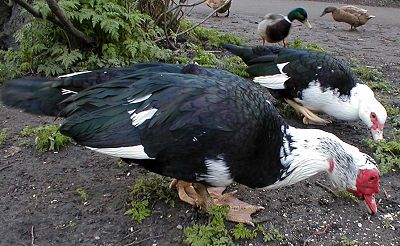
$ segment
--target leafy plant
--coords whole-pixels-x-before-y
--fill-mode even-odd
[[[142,13],[137,9],[135,1],[115,0],[92,0],[88,1],[78,0],[61,0],[57,3],[75,27],[95,41],[89,45],[81,42],[61,28],[46,20],[35,18],[19,30],[15,36],[20,45],[20,51],[15,51],[17,59],[13,60],[14,64],[8,64],[14,68],[19,67],[22,74],[32,73],[36,74],[55,75],[71,71],[111,66],[122,66],[137,62],[164,60],[171,55],[170,51],[159,48],[154,41],[163,32],[154,23],[151,17]],[[35,8],[45,17],[50,16],[51,12],[47,4],[43,1],[36,1]],[[11,62],[7,54],[6,61]],[[12,76],[16,72],[12,72],[8,77]]]
[[[274,225],[270,225],[270,229],[267,231],[265,231],[263,227],[260,225],[258,226],[257,227],[257,231],[261,232],[262,233],[264,242],[278,241],[279,242],[284,240],[284,235],[281,234],[277,229],[272,226]]]
[[[190,47],[195,51],[195,55],[193,59],[193,61],[203,66],[216,66],[218,62],[218,60],[216,56],[212,53],[208,51],[205,51],[201,46],[195,45],[191,45]]]
[[[395,91],[396,89],[384,78],[384,74],[378,69],[374,67],[361,64],[357,59],[352,59],[352,63],[354,64],[354,67],[352,67],[352,72],[355,74],[372,89],[375,90],[379,90],[389,92]]]
[[[304,43],[299,37],[297,37],[292,40],[294,41],[289,42],[288,47],[288,48],[292,48],[305,49],[317,51],[324,51],[324,49],[320,47],[316,44],[315,43],[305,44]]]
[[[7,136],[8,131],[9,133],[9,128],[3,128],[0,133],[0,145],[2,145],[4,143]]]
[[[41,126],[34,128],[27,126],[21,130],[21,136],[24,137],[35,136],[35,143],[36,149],[42,152],[47,151],[59,151],[63,147],[72,141],[72,139],[66,136],[62,135],[59,131],[59,125],[53,125],[49,125]]]
[[[130,206],[130,207],[125,213],[126,215],[130,215],[133,219],[139,223],[142,223],[144,219],[151,215],[151,210],[148,209],[149,202],[146,198],[145,200],[137,201],[131,201]]]
[[[339,190],[334,193],[336,194],[338,198],[339,197],[343,199],[355,201],[358,201],[358,199],[351,193],[345,190]]]
[[[226,245],[234,245],[232,238],[229,233],[224,224],[224,220],[228,212],[228,207],[224,206],[211,206],[208,212],[210,219],[208,225],[198,225],[196,224],[191,227],[184,228],[184,237],[185,235],[184,243],[192,246],[196,246],[219,245],[221,246]]]
[[[228,56],[230,57],[225,57],[221,59],[218,60],[217,68],[218,67],[224,69],[232,73],[242,77],[249,77],[249,74],[245,71],[247,67],[247,65],[243,62],[241,58],[237,56]]]
[[[87,193],[84,188],[80,187],[76,189],[76,191],[85,203],[86,202],[87,202],[89,198],[88,194]]]
[[[257,236],[257,232],[254,230],[250,230],[245,227],[244,224],[237,224],[233,230],[233,233],[232,233],[235,240],[242,239],[252,239],[256,237]]]
[[[343,246],[355,246],[359,245],[357,241],[353,240],[351,240],[346,236],[342,236],[341,238],[340,245]]]
[[[173,207],[174,206],[174,202],[177,196],[175,192],[171,191],[169,187],[169,183],[170,179],[154,174],[150,174],[145,177],[138,180],[134,183],[131,192],[131,199],[130,206],[127,210],[125,214],[129,215],[135,220],[140,223],[147,217],[151,215],[151,211],[148,207],[150,203],[154,203],[158,200],[163,200],[167,204]]]

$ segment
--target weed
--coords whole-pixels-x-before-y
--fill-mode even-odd
[[[298,37],[297,37],[292,40],[294,41],[289,42],[288,47],[289,48],[305,49],[317,51],[324,51],[324,49],[320,47],[316,44],[314,43],[304,44],[304,42]]]
[[[139,223],[142,223],[144,219],[151,215],[151,210],[148,209],[149,202],[146,198],[145,200],[137,201],[131,201],[131,206],[125,213],[125,215],[130,215],[133,219]]]
[[[208,51],[206,51],[201,47],[202,46],[194,45],[189,46],[194,50],[196,54],[194,58],[193,57],[193,61],[203,66],[216,66],[218,62],[218,60],[216,56],[212,53]]]
[[[85,203],[86,202],[87,202],[89,198],[88,194],[87,193],[84,188],[80,187],[76,189],[76,191]]]
[[[194,246],[219,245],[234,245],[232,238],[229,233],[224,224],[224,220],[228,212],[228,206],[211,206],[208,212],[210,219],[208,225],[198,225],[196,224],[191,227],[184,228],[184,235],[185,237],[184,242],[189,245]]]
[[[354,65],[353,69],[352,67],[352,72],[360,79],[366,83],[371,89],[389,92],[394,91],[395,89],[384,77],[383,73],[378,69],[374,67],[370,66],[367,66],[359,63],[359,61],[353,58],[352,62]]]
[[[375,141],[371,139],[366,140],[368,146],[374,151],[374,157],[378,160],[379,164],[380,173],[384,174],[388,173],[392,171],[396,168],[400,168],[400,143],[399,139],[393,140],[387,140]]]
[[[4,143],[7,136],[8,131],[9,133],[9,128],[3,128],[0,133],[0,145],[2,145]]]
[[[21,136],[24,137],[35,136],[35,143],[36,149],[42,152],[47,151],[59,151],[62,147],[66,145],[72,141],[69,137],[62,135],[58,130],[60,126],[55,124],[53,125],[49,125],[41,126],[34,128],[27,126],[21,130]]]
[[[340,245],[343,246],[355,246],[359,245],[357,241],[355,240],[351,240],[348,238],[346,237],[348,236],[342,236],[341,238]]]
[[[239,76],[244,77],[249,77],[249,74],[245,71],[247,67],[247,66],[240,57],[236,56],[228,56],[218,60],[218,64],[217,66],[230,72]]]
[[[256,237],[257,235],[257,234],[256,230],[250,230],[246,228],[244,224],[237,224],[233,230],[233,232],[232,233],[235,240],[242,239],[252,239]]]
[[[284,235],[283,235],[271,224],[269,227],[271,228],[267,231],[265,231],[263,227],[260,225],[258,225],[256,230],[262,233],[264,242],[267,242],[276,241],[280,242],[284,240]]]
[[[338,196],[337,197],[348,200],[355,201],[357,202],[358,200],[353,194],[345,190],[339,190],[334,193]]]
[[[169,184],[170,180],[159,175],[154,174],[150,174],[145,177],[136,181],[132,187],[131,196],[131,200],[130,206],[127,210],[125,214],[129,215],[135,220],[140,223],[147,217],[151,215],[151,210],[148,209],[150,203],[154,203],[158,200],[163,200],[167,204],[173,207],[174,205],[174,201],[177,197],[176,193],[169,189]]]
[[[236,35],[232,33],[223,33],[216,30],[199,26],[195,28],[192,31],[189,36],[190,41],[195,42],[199,40],[203,42],[208,45],[219,48],[220,47],[224,44],[234,44],[239,45],[242,43],[242,39]],[[182,22],[182,24],[183,29],[188,29],[193,26],[190,22],[186,21]]]

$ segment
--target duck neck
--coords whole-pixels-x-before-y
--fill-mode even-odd
[[[280,177],[277,182],[266,188],[276,188],[293,184],[312,176],[321,172],[327,172],[330,176],[335,186],[343,187],[347,181],[345,169],[349,167],[343,167],[340,165],[347,162],[340,159],[349,157],[344,149],[343,144],[348,145],[339,140],[335,135],[316,129],[297,129],[293,127],[288,127],[284,132],[283,141],[283,145],[280,152],[281,162],[283,169]]]

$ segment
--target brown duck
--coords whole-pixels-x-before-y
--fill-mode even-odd
[[[332,16],[335,21],[347,23],[351,25],[351,30],[352,30],[367,23],[368,20],[375,17],[375,16],[367,14],[367,10],[350,5],[346,5],[348,6],[338,7],[340,8],[330,6],[330,7],[325,8],[325,9],[321,15],[321,17],[327,13],[332,13]]]
[[[207,0],[206,2],[207,6],[208,6],[214,10],[215,10],[223,6],[221,9],[220,9],[216,12],[216,16],[218,16],[218,13],[222,13],[221,14],[226,12],[228,13],[224,16],[227,17],[228,17],[230,13],[230,9],[232,1],[233,0]],[[222,5],[226,5],[224,6]]]

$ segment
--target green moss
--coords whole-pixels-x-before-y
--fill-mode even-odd
[[[217,66],[239,76],[244,77],[249,77],[249,74],[245,71],[247,67],[247,66],[240,57],[236,56],[229,56],[221,59],[220,58]]]

